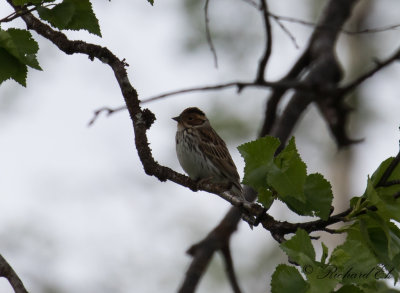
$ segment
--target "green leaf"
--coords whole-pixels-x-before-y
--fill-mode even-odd
[[[13,79],[22,85],[26,87],[27,66],[29,66],[40,71],[41,69],[36,58],[36,54],[38,50],[38,46],[29,31],[11,28],[6,31],[0,29],[0,83],[10,78]]]
[[[297,269],[291,266],[280,264],[276,268],[272,276],[271,285],[271,293],[294,293],[292,292],[300,293],[304,293],[308,291],[309,286],[298,271]]]
[[[334,292],[338,293],[364,293],[364,291],[357,287],[353,285],[346,285],[342,287],[338,290]]]
[[[302,266],[307,265],[314,264],[315,258],[315,251],[310,238],[308,234],[305,230],[298,229],[295,234],[291,239],[284,242],[280,245],[283,251],[287,254],[289,258]]]
[[[377,281],[379,282],[372,282],[368,284],[363,285],[362,288],[364,293],[393,293],[400,292],[400,290],[397,290],[388,286],[385,282],[381,281]]]
[[[337,278],[333,275],[330,275],[330,266],[323,265],[315,262],[312,272],[307,274],[307,279],[310,285],[310,290],[306,293],[331,293],[336,286],[339,282],[339,278]]]
[[[326,261],[328,254],[328,247],[322,242],[321,241],[322,252],[321,259],[321,263],[324,264],[326,263]]]
[[[379,215],[388,221],[392,219],[400,223],[400,199],[397,199],[393,196],[399,192],[400,192],[400,185],[396,184],[398,185],[394,185],[387,187],[381,187],[376,189],[377,195],[375,202],[373,203],[378,210]],[[398,180],[400,179],[400,177],[396,179]]]
[[[384,173],[387,169],[390,164],[394,159],[394,157],[391,157],[382,162],[378,168],[371,177],[371,179],[373,183],[374,186],[376,186],[382,177]],[[400,179],[400,164],[399,166],[398,164],[389,177],[388,180]]]
[[[307,175],[305,163],[301,159],[297,151],[294,138],[292,137],[287,146],[279,154],[274,160],[275,167],[268,173],[267,182],[283,199],[287,197],[292,197],[304,203],[306,199],[303,190],[303,188]]]
[[[69,24],[72,20],[75,11],[75,7],[73,3],[66,1],[64,1],[51,9],[43,7],[38,7],[37,11],[42,19],[47,21],[53,26],[60,29],[67,29]]]
[[[154,0],[146,0],[153,6],[154,4]]]
[[[244,173],[243,183],[252,187],[259,193],[259,201],[268,209],[276,196],[285,203],[293,211],[300,215],[318,216],[323,219],[327,219],[330,215],[332,198],[333,198],[330,183],[319,174],[311,174],[307,176],[306,165],[301,159],[297,151],[294,138],[291,139],[286,147],[275,158],[274,155],[279,145],[279,140],[273,137],[265,137],[239,146],[238,149],[246,163]]]
[[[12,0],[13,4],[17,6],[22,6],[26,4],[39,4],[43,2],[48,2],[50,1],[36,0]]]
[[[317,216],[321,217],[322,219],[326,219],[329,217],[331,210],[331,205],[333,197],[330,184],[327,180],[325,180],[321,174],[311,174],[306,177],[306,180],[304,186],[304,193],[306,197],[306,202],[302,202],[293,197],[285,197],[280,199],[285,202],[290,209],[300,215]]]
[[[306,202],[311,210],[315,212],[313,214],[325,220],[328,219],[331,212],[331,206],[333,198],[332,190],[330,184],[321,174],[315,173],[307,176],[306,181],[304,187],[304,193],[306,197]]]
[[[360,284],[364,284],[376,280],[374,275],[376,272],[379,262],[375,255],[371,251],[360,230],[360,223],[357,222],[346,229],[348,235],[346,240],[343,244],[336,247],[332,252],[329,263],[336,269],[338,277],[343,284],[353,283]],[[352,278],[353,274],[361,275],[361,277]]]
[[[273,163],[274,155],[276,151],[280,144],[279,140],[276,138],[268,136],[269,137],[264,137],[254,141],[246,143],[238,147],[239,152],[245,161],[244,175],[243,180],[243,184],[248,185],[252,187],[256,190],[263,188],[267,188],[266,177]]]
[[[27,68],[27,66],[23,64],[17,59],[6,51],[5,49],[1,48],[0,49],[0,83],[1,83],[8,79],[12,78],[23,86],[26,86]]]
[[[400,251],[400,231],[398,227],[392,223],[387,222],[376,213],[372,212],[367,212],[367,214],[360,218],[360,230],[367,244],[379,260],[391,274],[396,283],[400,275],[396,258]]]
[[[64,30],[79,30],[83,29],[87,31],[96,35],[101,36],[100,28],[96,17],[92,9],[92,6],[89,0],[64,0],[62,3],[58,4],[51,9],[43,7],[39,7],[38,10],[39,15],[42,19],[47,21],[53,26],[59,29]]]
[[[294,261],[303,267],[303,271],[307,278],[309,285],[308,293],[330,293],[339,281],[334,278],[325,278],[324,265],[315,261],[315,252],[309,236],[305,230],[298,229],[295,235],[289,240],[283,242],[280,246],[288,256],[291,261]],[[327,247],[325,253],[327,256]]]
[[[274,198],[273,194],[270,190],[262,188],[258,190],[258,202],[262,204],[264,208],[268,210],[272,204],[275,198]]]
[[[40,70],[41,69],[36,58],[36,54],[39,48],[37,42],[33,39],[31,34],[29,31],[11,28],[7,30],[7,32],[11,40],[7,41],[10,46],[6,46],[11,54],[12,54],[23,63],[35,69]],[[11,45],[10,41],[13,43]]]

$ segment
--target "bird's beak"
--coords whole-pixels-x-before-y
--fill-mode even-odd
[[[178,122],[180,122],[180,118],[178,115],[177,117],[173,117],[172,119]]]

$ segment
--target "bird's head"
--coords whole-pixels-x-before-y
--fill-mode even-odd
[[[208,120],[205,114],[201,110],[196,107],[192,107],[185,109],[179,116],[171,118],[174,120],[178,122],[178,130],[181,126],[184,130],[184,128],[191,128],[201,126],[208,122]]]

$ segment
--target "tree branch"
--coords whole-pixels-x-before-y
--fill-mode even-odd
[[[383,61],[376,61],[376,67],[371,70],[360,76],[353,81],[346,85],[338,89],[339,94],[343,95],[348,93],[352,91],[356,88],[362,83],[366,80],[371,77],[376,73],[381,70],[395,61],[399,61],[400,59],[400,47],[394,54],[385,60]]]
[[[209,12],[208,14],[209,8],[208,10],[210,0],[206,0],[205,6],[204,9],[205,24],[206,34],[207,41],[208,43],[214,59],[214,64],[217,69],[218,67],[218,60],[216,51],[214,46],[213,43],[210,30],[209,27]]]
[[[1,254],[0,257],[0,277],[3,277],[7,279],[12,287],[15,293],[28,293],[28,292],[25,288],[20,278],[9,264],[4,258]]]
[[[226,245],[221,248],[221,252],[223,256],[225,264],[225,268],[233,291],[235,293],[241,293],[241,290],[238,283],[234,268],[233,262],[229,245],[229,241]]]
[[[271,26],[268,13],[268,7],[267,0],[260,0],[261,2],[261,9],[264,21],[265,29],[266,33],[265,40],[266,43],[264,52],[263,56],[260,61],[258,68],[256,79],[256,81],[261,82],[265,80],[265,74],[266,66],[270,57],[272,49],[272,37]]]
[[[269,12],[269,16],[273,18],[274,20],[279,21],[284,21],[288,22],[295,23],[311,27],[324,30],[337,29],[333,27],[326,25],[320,25],[316,23],[291,17],[290,17],[279,15]],[[352,35],[369,34],[384,32],[391,30],[394,30],[400,27],[400,24],[395,24],[393,25],[388,25],[380,27],[374,28],[368,28],[360,30],[354,31],[347,30],[345,29],[341,29],[340,32],[348,35]]]
[[[342,71],[334,51],[337,39],[342,27],[350,16],[353,7],[358,0],[346,1],[348,0],[340,0],[336,1],[329,1],[320,22],[313,33],[310,40],[305,54],[308,54],[307,73],[303,79],[303,84],[316,89],[324,88],[328,90],[325,95],[320,95],[316,92],[313,96],[304,92],[296,91],[289,102],[279,119],[275,123],[271,130],[271,134],[277,137],[281,140],[281,148],[283,147],[293,128],[306,108],[314,101],[315,101],[329,126],[339,146],[343,146],[355,142],[347,137],[345,130],[346,113],[341,112],[346,109],[343,103],[343,96],[334,95],[332,92],[337,86],[342,77]],[[320,27],[330,26],[331,30],[322,30]],[[330,89],[332,89],[331,94],[328,94]]]

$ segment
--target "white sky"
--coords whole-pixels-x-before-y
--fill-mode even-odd
[[[3,83],[0,90],[0,252],[13,266],[30,292],[43,292],[43,285],[65,292],[173,292],[180,284],[190,260],[184,253],[188,247],[205,236],[223,216],[229,205],[215,196],[204,193],[195,193],[171,183],[162,183],[144,174],[133,144],[133,131],[126,111],[107,118],[101,117],[91,128],[86,127],[94,110],[104,106],[121,106],[123,100],[111,70],[98,61],[90,62],[86,56],[67,56],[38,36],[40,46],[39,59],[43,72],[29,70],[26,89],[10,81]],[[142,1],[93,1],[103,34],[103,39],[85,33],[67,32],[71,38],[89,41],[106,46],[120,58],[126,58],[130,80],[142,99],[171,90],[241,78],[251,79],[247,71],[233,73],[224,52],[219,51],[220,69],[216,70],[210,53],[184,54],[180,48],[184,24],[178,1],[156,1],[154,8]],[[351,136],[365,139],[364,143],[354,146],[355,156],[350,176],[356,184],[350,187],[351,196],[362,194],[367,175],[372,173],[382,160],[397,153],[400,121],[399,66],[394,65],[373,78],[363,89],[364,111],[373,111],[373,124]],[[268,263],[277,264],[283,252],[276,252],[277,244],[272,241],[269,233],[257,228],[252,231],[243,223],[233,238],[233,254],[242,287],[249,292],[262,292],[270,282],[271,267]],[[174,144],[175,124],[170,118],[178,114],[187,106],[197,105],[207,112],[213,109],[207,94],[190,94],[146,105],[156,114],[157,120],[148,134],[155,158],[161,163],[181,171],[175,156]],[[304,134],[311,123],[309,138],[297,137],[298,147],[311,172],[319,172],[340,184],[331,166],[337,158],[334,141],[319,138],[328,136],[325,124],[314,125],[315,115],[309,115],[303,120],[298,133]],[[274,78],[281,76],[300,53],[280,30],[276,29],[277,36],[268,74]],[[230,292],[220,261],[217,257],[198,292]],[[275,12],[305,19],[310,16],[306,9],[297,5],[299,1],[287,0],[271,5]],[[254,115],[259,120],[262,116],[265,92],[249,91],[254,96],[243,111],[244,115]],[[371,18],[384,19],[386,25],[399,21],[393,11],[381,8],[396,4],[392,1],[381,1]],[[399,31],[383,33],[381,38],[392,40],[390,48],[381,48],[377,54],[384,56],[399,45]],[[233,111],[243,98],[231,91],[220,99]],[[306,45],[308,29],[290,24],[301,48]],[[227,141],[241,174],[243,164],[235,145]],[[0,292],[12,292],[6,281],[0,279]],[[6,16],[10,9],[1,1],[0,17]],[[285,218],[280,207],[271,212],[279,218]],[[218,20],[218,11],[211,10],[212,23]],[[351,57],[344,51],[338,54],[345,61]],[[254,56],[251,62],[257,62],[259,56]],[[320,150],[319,139],[325,150]],[[305,5],[311,1],[300,1]]]

